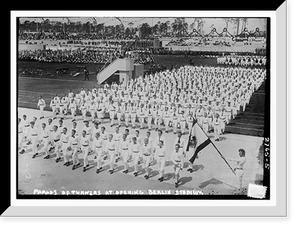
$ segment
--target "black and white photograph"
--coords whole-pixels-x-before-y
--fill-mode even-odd
[[[116,17],[102,17],[96,14],[89,17],[64,17],[60,14],[56,17],[16,17],[17,51],[16,57],[17,69],[17,162],[17,199],[65,199],[75,197],[91,199],[150,199],[154,197],[160,199],[252,199],[261,200],[270,199],[270,18],[262,17]]]
[[[280,6],[260,9],[239,8],[237,12],[228,9],[193,11],[150,11],[112,11],[108,10],[90,11],[11,11],[10,44],[11,61],[10,72],[11,99],[10,104],[11,149],[9,179],[10,206],[1,216],[7,217],[26,216],[121,217],[151,217],[282,216],[287,216],[286,197],[287,193],[286,114],[286,2]]]

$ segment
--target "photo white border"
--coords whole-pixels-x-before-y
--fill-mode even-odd
[[[11,11],[11,18],[11,122],[11,151],[14,151],[11,155],[11,205],[3,214],[3,216],[286,216],[286,149],[286,46],[286,33],[281,33],[286,30],[286,13],[287,5],[286,1],[275,11],[132,11],[44,11],[40,12],[36,11]],[[16,153],[14,155],[16,139],[16,124],[12,121],[16,121],[16,87],[17,83],[16,76],[16,59],[14,54],[16,54],[16,17],[32,17],[49,16],[58,17],[62,16],[67,17],[90,17],[90,15],[102,17],[110,17],[114,16],[125,17],[196,17],[200,14],[203,17],[211,17],[215,15],[219,17],[271,17],[271,23],[271,119],[271,159],[271,176],[270,181],[271,187],[270,200],[151,200],[57,200],[16,200]]]

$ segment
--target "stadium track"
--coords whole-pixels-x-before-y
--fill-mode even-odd
[[[37,108],[37,102],[41,94],[45,100],[47,107],[44,109],[50,111],[50,107],[49,106],[51,98],[57,94],[60,96],[68,93],[70,88],[75,93],[83,87],[84,88],[92,89],[95,85],[96,87],[98,83],[94,82],[77,80],[59,79],[43,78],[25,77],[18,77],[18,87],[17,91],[18,105],[19,107],[30,108]]]

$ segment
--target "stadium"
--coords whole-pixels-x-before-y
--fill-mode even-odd
[[[164,195],[164,191],[169,191],[173,194],[189,194],[196,190],[205,195],[246,195],[248,183],[264,184],[262,144],[265,136],[266,100],[266,84],[268,64],[267,53],[267,19],[258,18],[115,18],[18,18],[17,90],[18,138],[18,195],[48,194],[77,194],[84,195],[114,194],[156,194]]]

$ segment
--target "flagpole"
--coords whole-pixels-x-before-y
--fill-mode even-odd
[[[234,174],[236,175],[234,171],[223,155],[221,153],[212,141],[211,142],[211,143],[217,151],[221,157],[229,167]],[[209,139],[210,139],[203,129],[202,128],[198,123],[196,120],[196,123],[204,133],[207,137]]]

